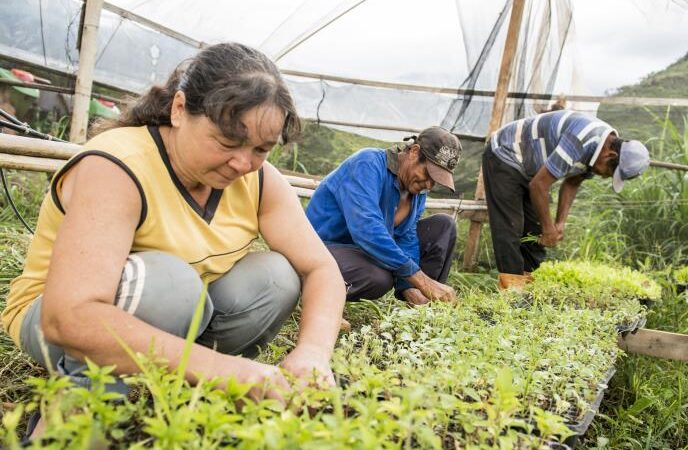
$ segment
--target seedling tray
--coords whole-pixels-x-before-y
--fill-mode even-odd
[[[647,321],[647,317],[644,315],[640,315],[642,316],[637,317],[634,321],[627,324],[618,324],[616,327],[618,332],[621,333],[632,332],[640,328],[644,327]]]
[[[608,384],[616,371],[616,367],[611,367],[606,373],[603,380],[598,385],[598,391],[594,400],[590,405],[587,411],[580,421],[567,425],[575,434],[566,439],[564,443],[572,448],[576,446],[579,440],[587,431],[595,416],[599,410],[605,392],[608,387]]]
[[[547,443],[545,448],[549,449],[550,450],[572,450],[570,446],[566,444],[562,443],[554,442],[549,442],[551,443]]]

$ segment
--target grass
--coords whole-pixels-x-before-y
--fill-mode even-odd
[[[408,446],[430,447],[438,442],[425,432],[429,420],[447,423],[429,403],[430,399],[447,411],[446,397],[434,397],[435,391],[410,391],[398,396],[400,403],[386,403],[384,408],[406,408],[419,413],[403,425],[416,429],[418,434],[403,434],[396,425],[378,428],[384,421],[367,409],[380,404],[372,397],[354,407],[366,421],[349,423],[338,420],[328,424],[283,411],[274,417],[274,407],[268,404],[240,412],[213,405],[240,396],[242,386],[233,386],[229,392],[213,393],[208,384],[198,388],[185,388],[173,395],[142,388],[121,410],[98,403],[98,395],[80,391],[67,395],[38,367],[16,349],[7,336],[0,335],[0,414],[5,430],[22,430],[26,403],[45,408],[54,403],[59,405],[54,419],[64,427],[62,436],[80,435],[84,447],[103,438],[102,423],[109,424],[107,439],[121,447],[142,439],[142,448],[173,442],[190,424],[202,422],[206,434],[196,444],[211,446],[216,433],[227,432],[228,421],[245,425],[242,431],[232,431],[232,436],[242,436],[248,443],[243,448],[259,448],[258,442],[273,443],[276,449],[291,442],[284,430],[299,438],[300,446],[341,442],[347,432],[361,442],[369,442],[393,448]],[[557,257],[627,264],[651,274],[662,283],[662,302],[655,305],[648,314],[648,327],[688,334],[687,296],[676,292],[673,278],[675,270],[688,264],[686,181],[682,173],[652,170],[645,177],[629,182],[622,196],[613,196],[607,183],[597,180],[586,183],[572,211],[566,244],[553,255]],[[639,449],[688,448],[688,401],[685,394],[688,378],[686,363],[663,361],[640,356],[627,356],[616,362],[617,372],[612,380],[599,414],[581,445],[586,448]],[[445,317],[453,319],[440,328],[463,326],[471,315],[509,321],[503,306],[484,300],[495,294],[489,229],[483,234],[480,249],[480,273],[472,274],[451,271],[450,282],[469,300]],[[0,198],[0,307],[7,293],[9,281],[20,273],[29,237]],[[394,331],[406,327],[395,314],[400,305],[390,294],[379,302],[348,303],[345,315],[362,338],[373,339],[388,322]],[[44,174],[10,173],[13,191],[23,215],[34,225],[39,203],[48,184]],[[687,136],[662,116],[656,117],[664,132],[651,143],[653,155],[678,162],[688,163]],[[509,402],[508,380],[515,384],[522,374],[514,370],[510,372],[490,371],[483,421],[496,401]],[[294,344],[298,327],[298,311],[260,358],[267,363],[277,361]],[[148,374],[161,386],[179,386],[179,378],[169,378],[151,366]],[[418,369],[407,358],[423,349],[416,349],[393,367],[412,378]],[[499,339],[496,335],[481,340],[479,347],[462,346],[460,351],[498,349]],[[66,420],[75,401],[87,401],[101,409],[83,412]],[[375,373],[366,374],[368,389],[379,384],[393,386],[394,380]],[[456,380],[471,380],[465,367],[456,364],[452,369],[464,375],[442,380],[456,390]],[[516,433],[505,445],[529,447],[528,439]],[[167,416],[150,408],[156,404],[178,405]],[[325,396],[313,401],[337,407],[337,396]],[[107,380],[108,370],[92,368],[93,377]],[[541,323],[548,317],[543,313],[529,316],[528,323]],[[459,239],[465,238],[467,221],[460,222]],[[353,359],[350,353],[340,364],[340,373]],[[455,267],[459,267],[463,242],[459,242]],[[542,428],[549,423],[543,412],[538,417]],[[32,375],[44,380],[27,383]],[[463,424],[479,420],[466,416]],[[445,425],[446,436],[456,432]],[[526,397],[516,397],[521,408]],[[145,385],[146,379],[138,379],[139,385]],[[470,361],[470,355],[464,354],[462,359]],[[522,363],[511,363],[512,369]]]
[[[602,311],[569,308],[543,300],[539,305],[525,308],[514,303],[520,295],[502,294],[465,288],[459,305],[436,304],[431,308],[406,309],[388,297],[379,305],[359,304],[380,316],[341,338],[332,361],[339,387],[325,392],[307,388],[303,393],[290,395],[286,408],[272,401],[250,402],[243,398],[249,388],[231,381],[226,389],[216,390],[217,380],[204,380],[192,388],[181,378],[179,370],[169,374],[149,355],[132,354],[142,373],[127,379],[139,395],[126,399],[104,392],[104,384],[112,381],[111,368],[88,367],[94,388],[90,390],[68,386],[63,378],[51,377],[28,380],[35,392],[25,410],[39,410],[50,426],[36,448],[82,447],[107,442],[113,447],[198,448],[234,447],[239,448],[546,448],[547,442],[566,438],[570,433],[564,422],[579,422],[598,393],[598,383],[614,362],[619,352],[615,345],[615,316]],[[12,446],[22,407],[3,416],[4,427],[0,431],[6,444]],[[293,345],[276,343],[262,357],[272,363]],[[582,343],[588,351],[578,352],[577,344]],[[241,411],[235,403],[238,399],[245,403]],[[536,425],[540,434],[531,433]]]

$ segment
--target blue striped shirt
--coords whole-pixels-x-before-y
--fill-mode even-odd
[[[529,180],[534,176],[543,165],[547,168],[551,175],[558,179],[584,174],[586,178],[594,176],[590,169],[595,162],[609,134],[616,131],[608,124],[594,117],[581,113],[568,110],[559,110],[512,122],[504,126],[491,137],[492,152],[502,161],[519,171]]]

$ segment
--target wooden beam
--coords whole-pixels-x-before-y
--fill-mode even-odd
[[[70,141],[77,143],[82,143],[86,141],[89,115],[89,111],[93,81],[93,74],[95,67],[98,43],[97,38],[103,0],[86,0],[84,4],[85,12],[83,24],[81,31],[81,43],[79,61],[79,65],[74,92],[72,118],[70,128]]]
[[[53,173],[57,171],[66,164],[66,160],[40,157],[0,153],[0,167],[9,169]],[[458,201],[449,199],[429,199],[426,205],[427,209],[451,213],[457,215],[457,217],[466,218],[473,220],[485,220],[485,216],[486,206],[482,203],[470,201],[464,201],[459,204]],[[289,176],[285,176],[299,197],[306,198],[312,197],[314,191],[313,184],[311,179]]]
[[[209,46],[206,43],[195,39],[164,26],[112,4],[105,2],[103,5],[103,9],[118,15],[123,18],[139,24],[143,26],[175,39],[188,45],[199,49]]]
[[[525,0],[513,0],[511,13],[506,40],[502,57],[498,81],[494,99],[491,119],[488,128],[487,138],[500,127],[505,109],[508,90],[518,43]],[[463,266],[464,270],[472,270],[474,266],[479,244],[482,222],[472,221],[469,229],[464,256]],[[481,165],[478,177],[475,195],[475,200],[484,200],[485,196]]]
[[[9,169],[41,172],[54,173],[66,163],[66,161],[61,159],[43,158],[28,156],[0,153],[0,167]]]
[[[688,335],[641,328],[625,335],[619,336],[618,341],[619,347],[628,353],[633,353],[647,356],[680,361],[688,361]]]
[[[480,97],[494,97],[497,92],[489,90],[465,89],[454,87],[445,87],[404,83],[400,83],[354,78],[280,68],[281,74],[302,78],[306,78],[379,88],[442,94],[461,95]],[[506,97],[511,99],[548,100],[554,100],[563,95],[567,101],[576,102],[600,103],[608,105],[651,106],[671,106],[688,107],[688,98],[678,98],[607,96],[574,95],[518,92],[508,92]]]
[[[32,83],[20,81],[4,79],[0,79],[0,85],[6,85],[23,87],[37,89],[43,91],[55,92],[70,95],[74,95],[74,88],[59,86],[43,83]],[[99,98],[117,103],[122,102],[121,98],[118,98],[100,94],[94,93],[93,92],[92,97]]]
[[[63,166],[67,160],[83,149],[83,146],[71,143],[51,141],[0,133],[0,167],[18,170],[38,171],[53,173]],[[427,198],[426,209],[448,212],[463,218],[469,218],[476,221],[485,221],[486,205],[484,201],[456,199],[445,199]],[[321,181],[318,177],[302,176],[293,172],[285,171],[284,176],[302,197],[310,197]]]
[[[0,134],[0,152],[7,154],[30,156],[42,158],[48,158],[61,159],[65,160],[70,158],[83,149],[81,145],[54,141],[50,141],[26,137],[7,134]]]
[[[288,44],[287,47],[282,50],[272,58],[276,63],[293,50],[333,23],[366,1],[367,0],[358,0],[356,3],[350,6],[345,10],[335,16],[319,26],[314,30],[301,35],[296,38],[296,40]]]
[[[314,118],[308,117],[301,117],[301,119],[311,121],[322,124],[329,125],[343,126],[359,128],[394,131],[413,133],[420,133],[423,129],[408,127],[388,125],[381,125],[361,123],[357,123]],[[482,142],[486,138],[483,136],[453,133],[462,140]]]
[[[650,166],[655,167],[663,168],[667,169],[674,170],[688,171],[688,165],[684,165],[680,164],[666,162],[651,160],[650,162]]]

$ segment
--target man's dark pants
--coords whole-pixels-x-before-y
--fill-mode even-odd
[[[346,246],[333,245],[328,248],[336,260],[345,281],[349,287],[347,293],[347,301],[353,301],[364,299],[376,299],[381,297],[393,287],[394,281],[392,273],[386,269],[379,267],[362,249]],[[428,276],[442,283],[446,282],[451,264],[456,238],[456,228],[454,219],[450,216],[445,214],[437,214],[418,221],[417,226],[417,232],[420,248],[420,268]],[[396,292],[397,297],[400,298],[400,293]]]
[[[521,173],[495,156],[488,144],[483,155],[483,175],[491,234],[497,267],[500,273],[521,274],[535,270],[545,258],[545,248],[536,242],[521,242],[523,237],[539,237],[542,233],[541,225],[530,199],[529,182]]]

